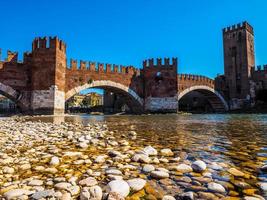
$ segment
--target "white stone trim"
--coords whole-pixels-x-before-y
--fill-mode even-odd
[[[179,93],[178,97],[178,101],[185,95],[190,92],[196,90],[207,90],[215,94],[220,100],[223,104],[226,111],[230,110],[229,109],[229,107],[227,103],[220,93],[213,89],[213,88],[203,85],[199,85],[197,86],[193,86],[188,88],[184,90],[180,93]]]
[[[85,89],[97,87],[111,87],[119,89],[126,92],[131,95],[134,99],[138,101],[140,105],[143,105],[143,99],[134,91],[128,87],[123,85],[122,84],[107,80],[101,80],[99,81],[93,81],[91,84],[87,83],[81,86],[78,86],[68,91],[65,96],[65,100],[67,100],[73,96],[74,95],[80,92]]]

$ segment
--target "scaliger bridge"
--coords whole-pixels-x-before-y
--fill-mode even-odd
[[[191,91],[197,91],[203,94],[208,100],[213,109],[220,112],[228,110],[228,106],[222,95],[214,90],[214,81],[204,76],[194,75],[177,74],[178,67],[177,58],[151,59],[143,61],[143,68],[139,69],[132,66],[121,66],[115,65],[81,61],[78,64],[76,60],[71,60],[70,66],[67,66],[66,51],[66,44],[61,40],[56,37],[35,38],[32,44],[32,51],[24,53],[22,62],[18,62],[18,53],[9,51],[6,60],[0,62],[0,93],[14,101],[22,111],[35,114],[59,114],[64,112],[65,108],[65,102],[71,97],[85,89],[90,88],[102,88],[124,96],[127,104],[133,112],[178,112],[178,101]]]

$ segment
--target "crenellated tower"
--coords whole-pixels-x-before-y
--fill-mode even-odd
[[[65,81],[66,59],[66,44],[61,40],[56,37],[35,38],[32,44],[31,62],[31,88],[32,92],[31,97],[31,108],[34,113],[48,113],[55,114],[64,112],[65,100],[65,95],[64,91],[65,87]]]
[[[224,65],[225,77],[226,85],[228,93],[227,95],[230,100],[235,98],[240,99],[245,99],[248,94],[250,94],[250,89],[249,80],[251,76],[251,70],[255,64],[254,41],[254,34],[253,27],[246,22],[241,23],[243,24],[232,25],[234,26],[228,27],[223,29],[223,37],[224,59]]]
[[[161,58],[156,58],[156,63],[154,59],[150,59],[143,61],[143,67],[145,95],[145,110],[152,112],[160,111],[165,112],[177,112],[178,108],[178,102],[177,95],[178,87],[177,68],[178,64],[177,62],[177,58],[173,58],[171,63],[169,58],[164,58],[163,62]]]

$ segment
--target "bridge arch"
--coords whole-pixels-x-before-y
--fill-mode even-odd
[[[22,97],[22,94],[11,87],[0,82],[0,94],[8,98],[14,102],[21,110],[23,110],[28,106],[24,105],[21,101]]]
[[[119,83],[114,82],[109,80],[97,80],[99,81],[94,81],[91,83],[87,83],[81,86],[78,86],[70,90],[65,93],[65,101],[66,101],[76,94],[80,93],[81,91],[86,89],[93,88],[110,89],[116,92],[122,93],[131,99],[132,106],[135,108],[136,112],[142,112],[143,108],[143,105],[144,101],[135,91],[128,87]]]
[[[205,96],[207,98],[214,110],[219,111],[228,111],[229,109],[229,107],[226,101],[221,94],[214,89],[208,86],[203,85],[200,85],[196,86],[192,86],[184,90],[180,93],[178,95],[178,101],[182,99],[185,95],[191,93],[189,92],[195,91],[199,92]]]

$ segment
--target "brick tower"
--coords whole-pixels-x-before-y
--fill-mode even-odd
[[[64,91],[65,81],[66,59],[66,45],[60,40],[56,37],[47,39],[49,38],[43,37],[45,38],[37,38],[33,41],[32,48],[31,76],[31,109],[33,113],[37,113],[59,114],[64,113],[65,101],[65,95]]]
[[[162,59],[158,58],[156,63],[154,63],[154,59],[148,59],[143,62],[144,83],[145,99],[145,110],[149,112],[178,112],[178,100],[177,93],[178,89],[177,66],[177,58],[173,58],[171,64],[169,58],[165,58],[163,63]]]
[[[251,74],[251,68],[255,66],[254,43],[254,36],[253,27],[246,22],[244,22],[241,24],[233,25],[232,27],[228,27],[223,29],[223,37],[224,59],[224,69],[227,89],[228,93],[227,95],[230,100],[235,98],[240,99],[245,99],[250,92],[250,88],[249,81]]]

